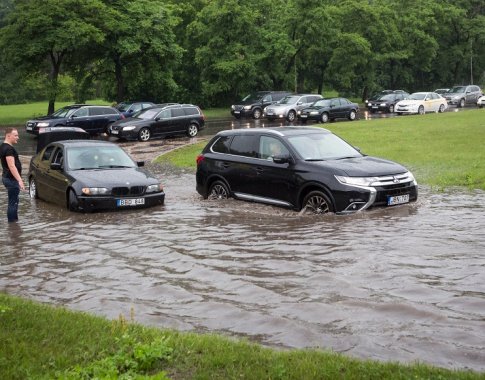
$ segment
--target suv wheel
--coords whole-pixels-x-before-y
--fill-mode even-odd
[[[287,119],[289,122],[293,122],[295,120],[296,116],[296,115],[295,111],[291,110],[288,112]]]
[[[195,137],[198,133],[198,128],[196,124],[192,123],[193,124],[190,124],[187,130],[187,135],[190,137]]]
[[[144,141],[144,142],[149,140],[151,135],[150,131],[147,127],[143,128],[139,131],[138,136],[139,141]]]
[[[229,191],[227,187],[224,182],[218,180],[214,182],[213,182],[210,187],[208,197],[209,199],[214,200],[227,199],[229,196]]]
[[[262,114],[262,113],[261,109],[258,108],[254,109],[254,110],[252,115],[254,119],[260,119]]]
[[[323,192],[319,191],[312,191],[306,195],[303,202],[303,206],[302,210],[314,214],[324,214],[332,211],[331,201],[329,199]]]
[[[459,106],[461,108],[465,107],[465,99],[460,99]]]

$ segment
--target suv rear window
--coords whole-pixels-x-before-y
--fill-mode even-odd
[[[185,113],[183,109],[181,108],[174,108],[176,109],[171,109],[171,113],[172,117],[176,117],[185,116]]]
[[[222,153],[229,153],[230,149],[229,148],[231,140],[231,136],[222,136],[213,144],[212,148],[211,148],[213,152]]]
[[[199,114],[199,110],[195,107],[186,107],[188,108],[184,108],[185,114],[186,115],[197,115]]]
[[[257,157],[257,152],[255,148],[255,144],[256,138],[252,135],[236,135],[233,139],[230,148],[230,153],[236,155],[248,157]]]

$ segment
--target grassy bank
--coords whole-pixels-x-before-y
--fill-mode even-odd
[[[407,116],[373,120],[362,120],[354,122],[340,122],[325,124],[324,127],[332,131],[361,149],[363,153],[393,160],[402,163],[412,170],[419,182],[440,188],[455,186],[465,186],[469,188],[485,190],[485,149],[483,148],[485,139],[485,111],[476,109],[459,112],[452,112],[441,114],[429,114],[422,116]],[[158,158],[158,161],[169,161],[176,165],[195,168],[195,158],[205,144],[202,143],[180,149]]]
[[[277,351],[244,341],[231,339],[220,336],[177,332],[144,327],[131,322],[133,315],[123,316],[114,321],[31,302],[0,293],[0,373],[2,379],[43,379],[60,378],[66,379],[107,378],[123,378],[183,379],[365,379],[485,379],[485,374],[468,371],[451,371],[421,364],[409,365],[356,360],[335,353],[312,350]]]

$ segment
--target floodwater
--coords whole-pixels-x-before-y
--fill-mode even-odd
[[[485,371],[485,192],[454,189],[439,193],[421,185],[418,203],[346,216],[309,216],[285,209],[233,200],[219,201],[202,200],[195,190],[195,173],[164,166],[148,165],[165,183],[166,205],[149,209],[79,215],[41,201],[30,200],[26,193],[22,193],[19,225],[6,225],[6,191],[0,188],[0,239],[3,243],[0,255],[0,291],[113,318],[123,314],[128,318],[133,307],[136,322],[187,331],[218,332],[232,336],[242,336],[267,345],[283,348],[324,348],[361,358],[410,363],[420,361],[444,367]],[[138,143],[132,143],[132,155],[143,151]],[[174,139],[153,141],[155,148],[163,142],[176,144]]]

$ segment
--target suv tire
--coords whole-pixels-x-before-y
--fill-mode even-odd
[[[216,180],[216,181],[212,183],[209,189],[208,195],[208,199],[215,200],[225,199],[229,198],[229,190],[225,183],[219,180]]]
[[[303,201],[303,205],[302,210],[307,211],[314,214],[324,214],[328,213],[332,211],[332,207],[330,199],[321,191],[312,191],[306,195]]]

